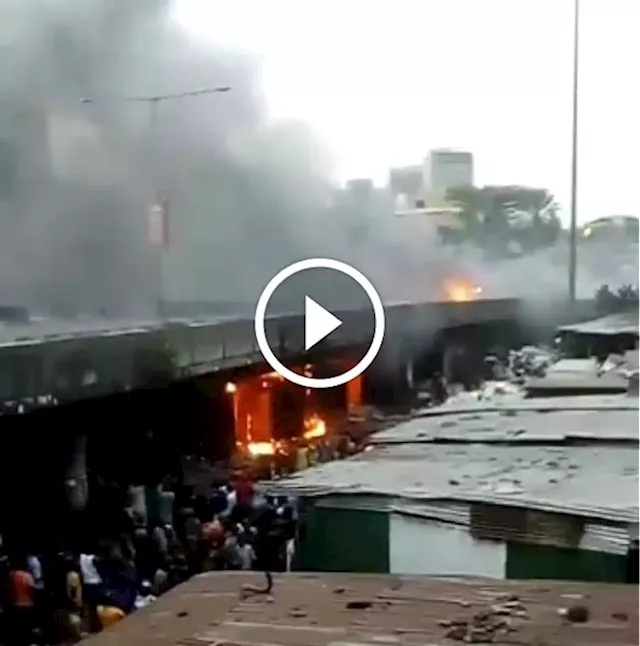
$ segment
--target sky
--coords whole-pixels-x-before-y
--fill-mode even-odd
[[[268,0],[175,0],[174,18],[197,37],[254,55],[260,64],[262,88],[271,119],[292,118],[306,120],[333,155],[336,180],[367,176],[384,185],[390,166],[420,163],[429,149],[443,147],[468,150],[474,153],[476,184],[519,184],[549,188],[559,200],[564,221],[568,218],[570,198],[572,49],[573,45],[573,0]],[[640,193],[636,187],[640,166],[640,68],[640,2],[636,0],[580,0],[579,148],[578,209],[580,222],[611,214],[640,214]]]

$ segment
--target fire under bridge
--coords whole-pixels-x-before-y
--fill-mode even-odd
[[[31,409],[144,388],[158,378],[174,380],[246,368],[263,363],[263,358],[257,346],[252,319],[227,316],[202,319],[172,319],[161,324],[156,322],[107,320],[93,321],[36,320],[22,323],[0,323],[0,413],[22,412],[21,407]],[[565,304],[545,302],[526,302],[516,299],[481,299],[472,302],[398,303],[385,305],[386,331],[382,354],[387,358],[419,349],[444,332],[504,322],[551,330],[559,325],[586,318],[590,304],[582,303],[569,314]],[[314,350],[316,356],[355,352],[368,345],[371,337],[370,312],[354,310],[333,312],[344,323]],[[278,340],[276,353],[285,363],[299,361],[305,357],[304,348],[304,317],[300,313],[269,317],[266,322],[267,338]]]

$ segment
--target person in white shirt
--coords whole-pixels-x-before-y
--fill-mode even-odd
[[[293,562],[295,555],[295,539],[291,538],[286,541],[285,548],[285,568],[286,572],[290,572],[292,569]]]
[[[27,558],[27,565],[29,572],[32,576],[34,584],[36,590],[44,590],[44,584],[42,568],[39,558],[35,555],[28,555]]]
[[[135,603],[135,609],[138,610],[146,607],[155,601],[156,601],[157,597],[152,593],[152,587],[150,581],[143,581],[141,584],[140,590],[136,598]]]
[[[100,601],[102,583],[102,579],[96,566],[96,556],[93,554],[81,553],[79,562],[83,585],[83,596],[86,607],[86,617],[89,629],[93,630],[97,629],[100,624],[98,617],[98,605]]]
[[[85,586],[96,586],[101,584],[102,580],[96,566],[96,556],[92,554],[88,554],[82,553],[80,556],[80,566],[83,582]]]
[[[237,552],[239,564],[241,570],[251,570],[256,559],[256,555],[253,546],[247,539],[246,534],[241,534],[238,539]]]

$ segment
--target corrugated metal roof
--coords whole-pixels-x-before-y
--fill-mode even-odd
[[[629,548],[630,534],[629,528],[612,526],[599,525],[592,523],[586,523],[583,534],[580,540],[581,549],[620,555],[623,556],[627,554]]]
[[[375,434],[370,441],[376,444],[446,441],[467,442],[507,442],[591,440],[614,441],[627,440],[638,441],[638,399],[626,396],[604,397],[542,398],[508,402],[479,402],[476,407],[455,408],[447,409],[443,407],[431,409],[425,414]]]
[[[303,471],[271,486],[277,490],[299,495],[375,495],[388,497],[393,505],[402,500],[459,500],[492,502],[630,522],[639,516],[638,431],[638,411],[636,407],[626,410],[533,412],[527,411],[506,415],[502,412],[479,413],[415,419],[377,434],[370,449],[352,459],[328,463]],[[562,445],[568,439],[592,440],[590,445]],[[612,446],[610,441],[626,441],[627,446]]]
[[[600,368],[595,359],[562,359],[549,367],[544,377],[527,379],[526,386],[528,391],[551,390],[581,390],[625,392],[628,387],[628,379],[622,370],[624,358],[620,356],[621,365],[619,370],[610,362],[606,367]]]
[[[583,530],[580,540],[581,549],[625,556],[629,548],[630,539],[637,535],[637,523],[619,525],[605,524],[601,521],[596,520],[584,519]],[[390,513],[402,516],[407,516],[431,522],[451,524],[467,528],[471,527],[472,503],[456,501],[433,501],[425,503],[405,502],[390,506]],[[332,499],[330,505],[335,505]]]
[[[385,575],[291,574],[276,576],[272,596],[242,593],[243,585],[263,585],[261,574],[220,572],[198,576],[161,598],[153,605],[128,617],[117,625],[82,642],[90,646],[274,646],[368,646],[383,645],[412,646],[444,643],[452,621],[471,624],[477,615],[510,598],[521,604],[508,619],[509,635],[499,633],[494,643],[515,643],[527,645],[587,646],[591,644],[630,646],[638,643],[638,586],[553,582],[525,582],[470,579],[434,579]],[[558,612],[578,603],[587,606],[590,613],[589,622],[572,625]]]
[[[597,374],[598,370],[598,365],[594,358],[566,358],[559,360],[548,367],[547,374],[574,374],[578,373]]]
[[[558,329],[563,332],[572,332],[581,334],[598,335],[604,335],[635,334],[637,337],[639,333],[639,314],[637,309],[634,310],[610,315],[595,319],[579,323],[562,326]]]
[[[524,411],[528,410],[541,412],[554,411],[589,410],[638,410],[638,401],[620,394],[595,394],[555,397],[557,398],[541,397],[526,397],[525,391],[519,392],[508,392],[504,394],[497,394],[484,398],[479,398],[477,392],[463,392],[451,398],[440,406],[424,409],[419,412],[421,417],[438,416],[453,414],[499,411]]]
[[[552,397],[554,393],[573,392],[584,392],[623,393],[627,391],[629,383],[626,377],[612,373],[606,373],[600,376],[579,374],[574,375],[568,374],[547,376],[543,378],[532,378],[527,380],[526,385],[527,390],[533,394],[540,396],[546,394]]]

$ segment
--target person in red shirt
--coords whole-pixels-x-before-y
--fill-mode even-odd
[[[27,646],[31,644],[35,625],[35,582],[25,562],[16,562],[9,575],[9,597],[11,605],[11,631],[17,646]]]

